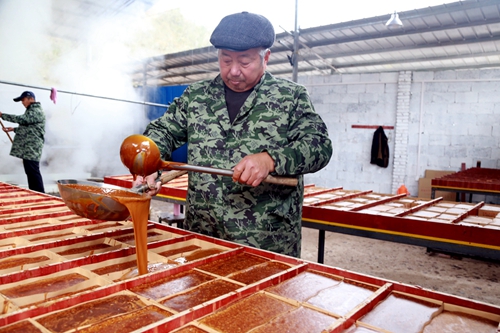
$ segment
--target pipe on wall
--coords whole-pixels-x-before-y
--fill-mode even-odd
[[[73,92],[62,90],[57,90],[58,93],[63,93],[87,97],[103,99],[122,102],[152,106],[164,107],[168,107],[168,105],[156,103],[144,102],[129,100],[122,99],[96,95],[88,94]],[[51,91],[53,89],[51,88],[42,87],[38,86],[28,85],[18,83],[3,81],[0,80],[0,84],[4,84],[9,85],[18,86],[43,90]]]

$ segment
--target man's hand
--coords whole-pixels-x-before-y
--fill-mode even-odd
[[[160,190],[162,185],[160,181],[155,181],[158,175],[156,172],[146,177],[138,176],[136,178],[132,183],[132,187],[141,186],[139,185],[147,184],[149,189],[146,193],[148,195],[152,197],[158,194]]]
[[[267,152],[259,153],[245,156],[233,169],[233,180],[242,184],[253,186],[257,186],[268,176],[270,172],[273,172],[275,168],[274,161],[271,157]]]
[[[1,129],[5,132],[10,132],[14,131],[14,128],[12,127],[4,127]]]

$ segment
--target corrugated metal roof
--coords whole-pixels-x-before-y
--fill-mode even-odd
[[[403,28],[389,29],[384,25],[391,16],[386,15],[299,30],[300,49],[299,76],[353,73],[361,73],[408,70],[425,70],[488,67],[500,67],[500,0],[468,0],[397,13],[404,24]],[[132,66],[133,81],[135,85],[170,85],[187,84],[203,79],[212,78],[218,73],[217,54],[212,46],[149,58]],[[277,40],[271,49],[272,53],[267,69],[276,76],[291,78],[293,69],[289,59],[292,54],[294,41],[292,33],[284,32],[277,35]]]

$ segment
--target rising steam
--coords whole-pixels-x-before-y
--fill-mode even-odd
[[[77,40],[47,37],[54,31],[53,13],[54,3],[49,0],[1,0],[0,5],[0,44],[2,48],[0,55],[0,78],[2,82],[22,84],[28,87],[0,83],[0,111],[11,114],[21,114],[25,111],[21,103],[14,103],[12,99],[25,90],[32,90],[46,112],[46,141],[41,162],[41,169],[45,184],[53,183],[59,177],[80,179],[87,176],[100,177],[108,175],[129,173],[119,159],[119,148],[124,138],[131,134],[142,132],[147,122],[144,105],[80,96],[76,94],[59,93],[56,105],[50,99],[50,91],[31,87],[52,88],[84,94],[138,101],[143,99],[132,86],[130,78],[126,74],[126,64],[132,61],[125,36],[119,28],[133,23],[130,16],[97,17],[93,22],[79,22],[82,27]],[[27,184],[21,160],[9,155],[11,143],[5,133],[0,132],[0,180]],[[6,127],[18,125],[3,121]]]

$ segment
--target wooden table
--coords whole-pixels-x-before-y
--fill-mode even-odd
[[[476,225],[467,223],[467,219],[478,215],[483,203],[473,205],[467,204],[462,204],[462,211],[444,221],[437,219],[429,219],[423,220],[420,215],[424,215],[430,209],[436,209],[443,204],[442,198],[430,199],[409,198],[402,194],[398,195],[375,193],[371,191],[345,190],[341,187],[333,188],[325,188],[314,185],[306,185],[305,189],[302,219],[302,226],[319,230],[318,243],[318,263],[324,263],[325,232],[329,231],[431,248],[437,251],[453,253],[461,255],[500,260],[500,225]],[[163,185],[159,195],[167,200],[174,200],[184,203],[187,192],[187,180],[182,177],[173,182]],[[132,176],[113,176],[105,178],[105,182],[124,187],[131,187]],[[394,213],[382,209],[400,203],[407,206]]]

